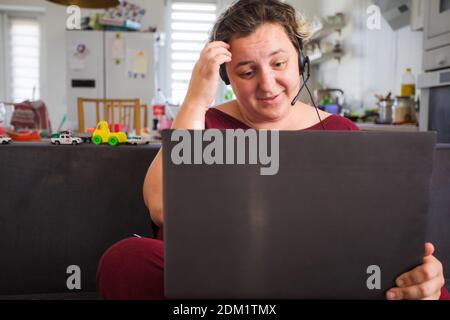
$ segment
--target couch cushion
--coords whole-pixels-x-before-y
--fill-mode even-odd
[[[430,196],[430,201],[428,227],[428,240],[434,244],[436,249],[435,256],[443,263],[444,271],[444,275],[446,278],[446,287],[450,289],[450,145],[441,144],[437,146],[435,156],[432,178]]]
[[[80,266],[81,275],[81,292],[95,292],[95,275],[98,262],[103,252],[112,244],[134,234],[151,237],[153,233],[150,216],[143,202],[142,189],[144,178],[149,165],[159,149],[153,145],[136,146],[122,145],[114,148],[106,145],[98,146],[87,144],[76,146],[54,146],[48,143],[14,143],[9,145],[0,146],[0,222],[1,226],[0,239],[0,248],[2,255],[0,273],[0,295],[55,293],[74,292],[67,289],[66,280],[71,274],[65,273],[70,265]]]

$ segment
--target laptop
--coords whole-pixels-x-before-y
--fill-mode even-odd
[[[186,130],[164,130],[163,135],[163,172],[165,259],[165,296],[170,299],[384,299],[386,290],[395,286],[396,277],[422,263],[431,176],[436,136],[436,132],[263,131],[254,131],[240,140],[233,135],[237,130],[190,131]]]

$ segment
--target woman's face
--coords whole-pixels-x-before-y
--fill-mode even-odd
[[[242,113],[244,117],[253,122],[268,122],[280,120],[289,115],[292,108],[291,102],[297,93],[300,83],[298,60],[298,53],[281,25],[272,23],[266,23],[259,27],[251,34],[245,37],[232,39],[229,44],[232,55],[232,61],[226,65],[227,73]]]

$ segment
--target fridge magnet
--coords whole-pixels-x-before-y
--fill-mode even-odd
[[[86,45],[84,44],[77,44],[74,48],[69,62],[71,70],[81,70],[85,69],[86,62],[86,58],[89,53],[89,51]]]
[[[129,50],[127,53],[128,69],[127,67],[128,73],[128,77],[138,79],[138,78],[143,79],[145,78],[147,74],[148,66],[147,56],[144,50]]]
[[[116,36],[112,43],[111,51],[112,53],[112,57],[117,65],[120,64],[121,60],[124,58],[125,54],[125,40],[120,37],[120,33],[116,33]]]

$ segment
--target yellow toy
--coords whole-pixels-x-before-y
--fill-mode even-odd
[[[93,133],[92,138],[92,142],[97,145],[101,144],[102,143],[107,143],[112,146],[115,146],[119,144],[119,143],[123,143],[127,141],[127,137],[125,133],[123,132],[110,132],[108,124],[106,121],[100,121],[97,125],[95,130]]]

